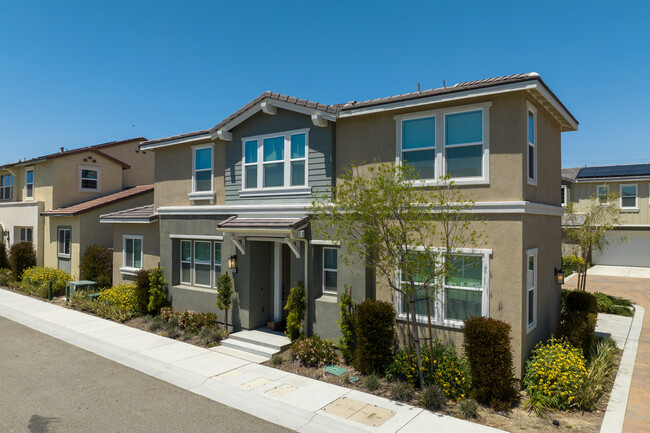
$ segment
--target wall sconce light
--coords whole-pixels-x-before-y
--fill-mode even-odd
[[[233,274],[237,273],[237,262],[236,255],[232,255],[229,259],[228,257],[227,264],[228,270],[230,270]]]
[[[562,269],[555,268],[556,283],[561,285],[564,284],[565,280],[565,271]]]

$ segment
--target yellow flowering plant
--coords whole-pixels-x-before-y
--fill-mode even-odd
[[[22,288],[25,292],[43,297],[47,297],[49,289],[49,282],[52,281],[53,293],[55,296],[62,295],[65,290],[66,283],[72,280],[71,275],[60,269],[50,268],[37,266],[26,269],[22,276]]]
[[[134,284],[119,284],[105,290],[100,293],[99,300],[103,301],[116,306],[135,315],[138,313],[138,306],[136,292],[136,288]]]

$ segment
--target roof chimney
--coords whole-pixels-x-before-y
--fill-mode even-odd
[[[418,81],[417,86],[417,90],[419,94],[421,92],[420,88],[420,84]]]
[[[64,147],[60,147],[60,152],[63,153],[64,149]]]
[[[443,80],[443,88],[446,88],[445,80]]]

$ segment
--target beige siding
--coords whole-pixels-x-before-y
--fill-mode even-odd
[[[587,207],[589,203],[596,195],[598,185],[608,185],[610,192],[620,193],[620,185],[633,184],[637,184],[637,197],[638,209],[633,210],[621,209],[622,221],[622,225],[649,225],[650,221],[649,180],[640,180],[638,181],[613,181],[607,182],[603,181],[583,183],[572,183],[569,187],[570,192],[569,196],[571,201],[576,202],[578,211],[583,210]]]
[[[133,141],[119,145],[102,148],[101,151],[130,165],[129,169],[124,170],[123,175],[123,187],[152,184],[154,181],[154,166],[155,154],[151,151],[140,151],[139,148],[140,141]]]

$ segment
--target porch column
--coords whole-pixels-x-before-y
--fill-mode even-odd
[[[282,266],[282,242],[274,242],[274,290],[273,294],[274,304],[274,321],[279,323],[282,319],[282,272],[281,274]]]

